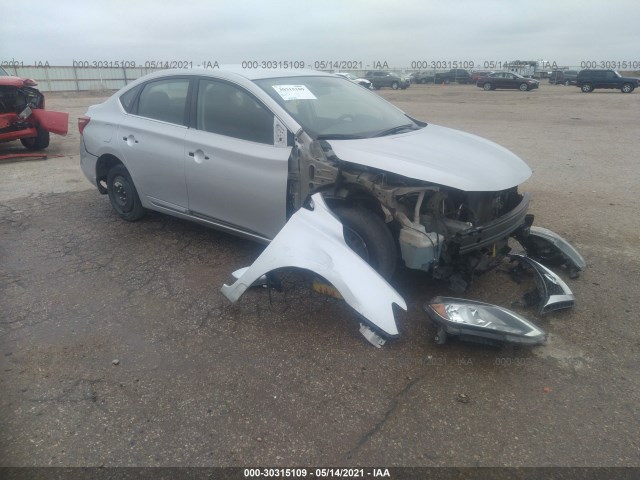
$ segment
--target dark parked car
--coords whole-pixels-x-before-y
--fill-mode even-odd
[[[526,91],[540,87],[537,80],[524,77],[516,73],[510,72],[497,72],[487,76],[478,78],[476,85],[484,90],[507,89],[518,89],[522,91]]]
[[[553,70],[549,76],[549,84],[562,84],[566,86],[575,85],[578,73],[578,71],[574,70]]]
[[[619,89],[624,93],[631,93],[636,87],[640,86],[640,79],[631,77],[622,77],[617,71],[609,69],[601,70],[589,69],[580,71],[577,76],[576,84],[583,92],[588,93],[597,88],[614,89]]]
[[[417,72],[414,76],[414,83],[420,84],[433,83],[434,81],[434,75],[433,71],[429,72],[430,71],[423,71],[421,72]]]
[[[492,71],[475,71],[470,73],[471,77],[470,77],[472,82],[476,82],[479,78],[488,76],[496,72]]]
[[[368,71],[364,77],[373,83],[375,90],[384,87],[389,87],[395,90],[399,88],[404,89],[410,86],[410,82],[404,77],[394,73],[386,71]]]
[[[468,71],[464,69],[452,69],[447,72],[437,73],[435,74],[434,83],[443,83],[448,84],[454,82],[461,84],[467,84],[471,82],[471,77]]]

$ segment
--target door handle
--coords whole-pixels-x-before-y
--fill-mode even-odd
[[[194,152],[192,151],[188,152],[189,156],[194,158],[197,162],[198,160],[202,161],[202,159],[207,160],[211,159],[208,155],[207,157],[202,150],[199,149]]]

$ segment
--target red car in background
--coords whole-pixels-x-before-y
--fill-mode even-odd
[[[68,130],[68,113],[45,110],[45,100],[43,95],[38,89],[34,88],[37,84],[34,80],[11,76],[0,66],[0,142],[19,140],[28,150],[40,150],[48,147],[50,139],[50,133],[61,135],[66,135]]]

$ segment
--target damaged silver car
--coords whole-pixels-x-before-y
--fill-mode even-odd
[[[416,120],[382,98],[344,78],[315,71],[174,70],[150,74],[130,84],[99,105],[92,106],[79,122],[82,171],[102,194],[107,194],[115,211],[126,221],[139,220],[149,208],[271,245],[231,286],[222,289],[232,302],[270,270],[289,267],[309,269],[333,284],[363,320],[362,334],[377,347],[398,333],[390,306],[406,307],[404,300],[383,280],[392,277],[399,262],[434,278],[447,281],[454,291],[465,292],[475,276],[492,269],[510,257],[536,273],[541,313],[573,305],[573,296],[564,283],[537,262],[562,264],[574,277],[586,264],[571,244],[553,232],[533,226],[533,215],[527,213],[531,195],[517,191],[519,185],[530,177],[531,170],[517,155],[483,138]],[[494,329],[520,320],[507,311],[488,310],[486,305],[464,306],[465,310],[482,313],[472,328],[460,329],[455,323],[468,321],[435,316],[453,334],[473,335],[490,317]],[[512,255],[508,239],[515,238],[532,258]],[[545,336],[537,333],[532,338],[539,343]]]
[[[101,193],[108,194],[115,211],[125,220],[139,220],[147,209],[158,210],[269,244],[289,219],[314,193],[321,193],[328,206],[343,223],[347,244],[387,279],[393,275],[398,259],[411,269],[423,270],[436,278],[448,280],[456,290],[465,290],[475,275],[493,268],[509,253],[508,237],[526,237],[533,219],[527,212],[531,196],[518,192],[518,185],[531,176],[531,169],[515,154],[483,138],[416,120],[383,99],[345,79],[315,71],[174,70],[154,73],[137,80],[99,105],[92,106],[80,120],[82,170]]]

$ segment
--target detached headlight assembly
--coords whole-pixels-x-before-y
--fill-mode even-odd
[[[440,344],[445,343],[448,335],[453,335],[458,337],[462,340],[488,344],[510,343],[524,345],[535,345],[545,343],[547,334],[521,316],[505,308],[477,301],[447,297],[436,297],[424,305],[424,309],[431,319],[439,327],[436,342]]]

